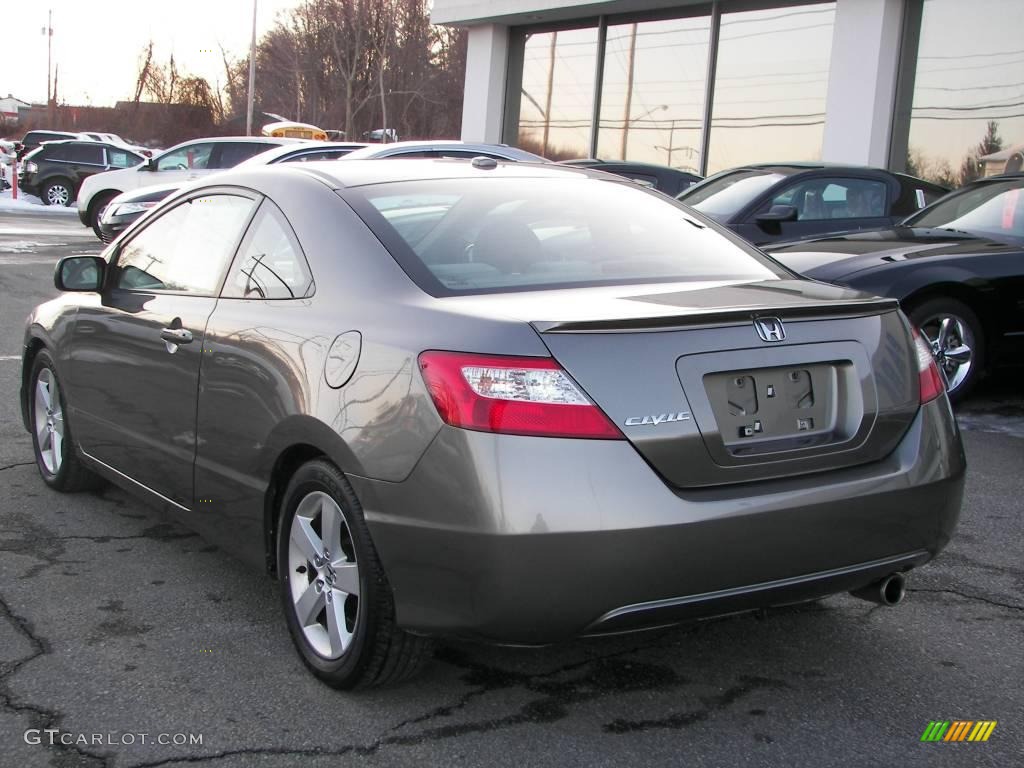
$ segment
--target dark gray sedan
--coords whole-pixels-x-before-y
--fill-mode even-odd
[[[276,575],[290,632],[305,663],[331,686],[350,688],[404,678],[429,657],[431,637],[451,635],[527,645],[630,630],[811,599],[847,590],[884,604],[902,599],[904,574],[934,557],[950,540],[959,513],[965,465],[957,430],[935,361],[893,301],[801,279],[713,223],[667,197],[603,174],[545,164],[503,164],[486,159],[317,163],[231,171],[174,195],[98,257],[67,257],[54,276],[62,296],[36,308],[26,328],[21,401],[42,479],[57,491],[81,490],[104,478],[135,492]]]

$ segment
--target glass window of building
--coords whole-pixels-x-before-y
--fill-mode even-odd
[[[721,21],[707,174],[751,162],[820,160],[824,124],[835,7],[833,3],[818,4],[723,14]]]
[[[1024,4],[1019,0],[973,0],[967,13],[963,0],[924,0],[914,84],[907,163],[908,172],[946,186],[957,187],[977,177],[1022,170],[1024,153]]]
[[[624,159],[662,164],[693,172],[700,169],[699,155],[711,17],[703,16],[608,26],[597,153],[600,159]]]
[[[529,34],[525,42],[518,128],[518,146],[554,160],[589,157],[598,35],[596,27]]]

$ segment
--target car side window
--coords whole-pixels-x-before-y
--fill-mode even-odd
[[[223,169],[231,168],[247,159],[278,145],[268,143],[256,142],[224,142],[219,145],[219,153],[214,160],[214,164],[208,167]]]
[[[225,271],[254,204],[250,198],[227,194],[214,194],[195,198],[178,205],[146,226],[121,247],[114,272],[114,285],[122,290],[165,291],[216,297]]]
[[[185,146],[161,156],[157,162],[157,171],[180,170],[208,169],[213,147],[213,143],[209,144],[194,144]]]
[[[108,165],[113,168],[127,168],[138,164],[142,160],[137,156],[124,150],[119,149],[107,148],[107,153]]]
[[[775,205],[790,205],[797,208],[797,221],[810,221],[873,218],[886,216],[886,186],[883,182],[867,179],[839,178],[815,178],[794,184],[773,197],[767,204],[761,206],[755,214],[765,212]]]
[[[99,145],[78,144],[66,147],[68,154],[67,158],[70,162],[84,164],[100,166],[104,165],[103,156],[103,147]]]
[[[335,160],[353,151],[349,149],[331,149],[329,150],[323,150],[313,151],[291,156],[279,162],[291,163],[296,162],[313,162],[325,160]]]
[[[276,300],[308,297],[313,291],[313,278],[293,230],[278,207],[265,199],[253,220],[242,242],[221,294],[225,298],[267,299]]]

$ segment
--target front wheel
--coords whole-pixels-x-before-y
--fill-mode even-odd
[[[929,346],[946,381],[948,396],[953,403],[961,402],[969,393],[984,373],[984,333],[978,317],[970,307],[957,299],[941,297],[928,300],[910,308],[909,315],[911,321],[921,332]]]
[[[103,240],[100,222],[105,211],[109,204],[118,194],[108,192],[99,194],[91,203],[89,210],[89,223],[97,238]]]
[[[98,477],[86,469],[75,452],[68,420],[66,402],[52,359],[47,351],[41,350],[34,358],[30,376],[31,388],[28,394],[29,413],[36,463],[43,480],[50,487],[63,492],[73,492],[96,487],[100,482]]]
[[[429,659],[431,643],[428,639],[408,634],[395,625],[394,607],[389,586],[366,527],[360,504],[346,478],[335,466],[321,459],[304,464],[293,476],[284,494],[278,537],[278,565],[283,606],[292,639],[304,662],[316,676],[332,687],[347,689],[369,687],[410,677]]]

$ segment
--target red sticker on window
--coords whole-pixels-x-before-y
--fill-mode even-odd
[[[1017,207],[1017,203],[1020,193],[1020,189],[1013,189],[1006,193],[1002,215],[1001,228],[1004,230],[1010,230],[1013,228],[1015,213]]]

